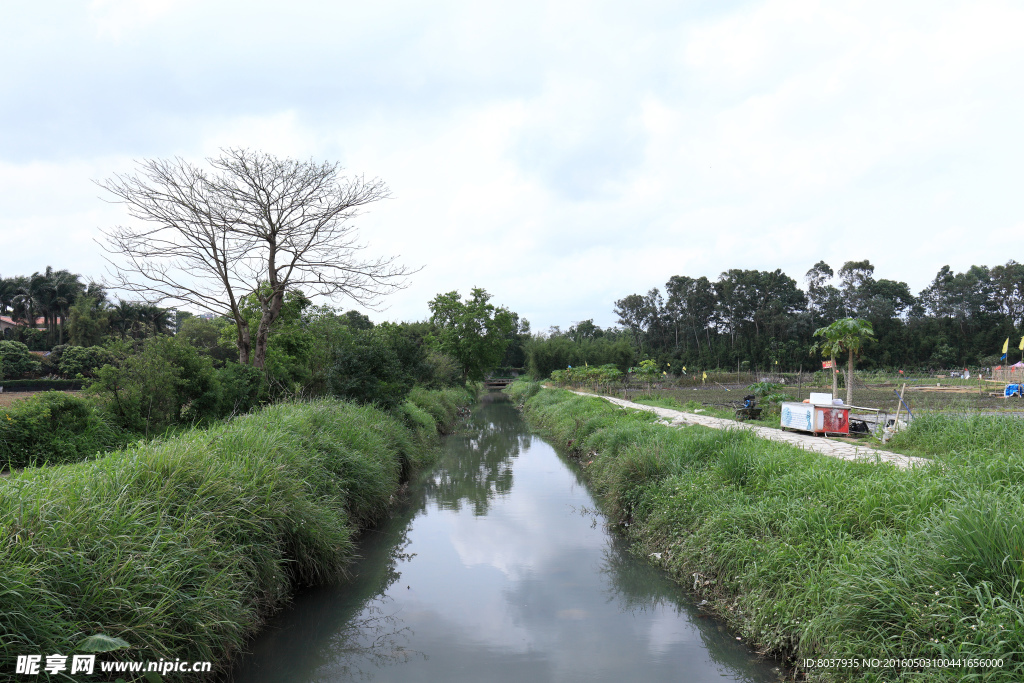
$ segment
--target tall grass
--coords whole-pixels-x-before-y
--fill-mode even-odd
[[[527,376],[521,376],[502,390],[502,393],[509,395],[516,404],[520,407],[524,405],[526,400],[537,394],[541,388],[541,384],[531,379]]]
[[[396,417],[369,406],[326,400],[308,403],[280,404],[226,423],[118,451],[90,462],[22,471],[0,482],[0,667],[12,666],[16,654],[70,652],[86,636],[101,632],[131,643],[130,658],[211,660],[223,664],[295,586],[341,578],[354,553],[353,535],[386,514],[390,497],[399,485],[404,463],[425,461],[425,444]]]
[[[923,416],[899,438],[933,454],[938,464],[904,471],[882,464],[847,462],[810,453],[740,431],[665,427],[597,400],[552,390],[528,400],[527,417],[580,456],[589,479],[606,501],[609,512],[637,544],[638,553],[659,553],[660,563],[685,585],[696,589],[731,625],[764,650],[786,657],[1003,658],[1003,667],[815,670],[809,673],[818,680],[882,679],[959,680],[1021,680],[1024,676],[1024,458],[1020,445],[1021,424],[1009,417],[965,421],[955,416]]]
[[[471,402],[473,396],[466,389],[457,387],[439,390],[429,390],[419,387],[414,387],[407,397],[407,403],[411,404],[430,415],[438,426],[438,430],[444,433],[449,432],[457,420],[460,408],[464,407]]]

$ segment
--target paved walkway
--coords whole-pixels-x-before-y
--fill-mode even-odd
[[[750,431],[767,440],[783,442],[801,448],[828,456],[851,461],[888,462],[900,468],[930,464],[931,460],[897,454],[887,451],[874,449],[813,435],[787,431],[725,419],[635,403],[622,399],[583,392],[573,391],[581,396],[596,396],[624,408],[643,410],[655,413],[660,417],[668,419],[672,425],[684,425],[695,424],[717,429],[741,429]]]

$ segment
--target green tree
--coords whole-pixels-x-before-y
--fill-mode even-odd
[[[81,375],[87,377],[95,377],[99,368],[114,361],[114,355],[104,347],[98,346],[85,347],[77,346],[59,347],[63,350],[60,356],[58,366],[61,373],[72,378]]]
[[[73,346],[87,347],[100,345],[111,332],[110,313],[104,301],[93,296],[85,295],[78,298],[69,310],[68,329],[68,336],[69,344]]]
[[[836,356],[845,351],[848,355],[848,367],[846,375],[847,394],[846,403],[852,405],[852,394],[854,363],[854,355],[858,353],[866,340],[874,336],[871,323],[865,319],[847,317],[836,321],[826,327],[815,329],[814,336],[823,338],[812,347],[820,350],[823,355],[827,355],[831,358],[833,367],[833,397],[837,392],[837,387],[834,369]]]
[[[194,316],[190,316],[181,320],[177,327],[176,338],[187,342],[202,353],[211,357],[216,367],[222,367],[229,361],[238,361],[238,353],[233,338],[234,326],[230,321],[224,318],[205,319]]]
[[[483,288],[473,288],[471,297],[464,302],[457,291],[437,295],[429,304],[432,314],[431,321],[436,328],[431,341],[438,349],[454,358],[460,364],[464,381],[478,381],[483,379],[488,371],[498,366],[503,356],[515,324],[514,313],[503,307],[496,307],[488,302],[492,298]]]
[[[397,326],[385,323],[370,329],[351,329],[346,326],[335,335],[333,346],[333,358],[329,369],[328,386],[333,395],[365,403],[372,403],[384,409],[393,409],[403,402],[414,385],[417,362],[416,356],[423,353],[422,348],[415,347],[409,339],[401,334]]]
[[[105,397],[115,421],[122,427],[148,436],[176,424],[196,424],[218,417],[221,408],[218,384],[211,360],[186,342],[173,337],[160,336],[148,338],[137,351],[131,342],[120,342],[111,346],[115,361],[96,371],[97,381],[90,386],[89,391]]]

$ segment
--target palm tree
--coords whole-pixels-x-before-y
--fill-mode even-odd
[[[133,332],[138,321],[139,315],[138,309],[134,303],[128,301],[120,300],[116,305],[110,308],[111,318],[111,327],[118,332],[122,340],[127,339]]]
[[[14,298],[18,288],[18,284],[16,278],[0,278],[0,315],[4,315],[13,310]]]
[[[57,344],[62,344],[64,332],[71,306],[87,289],[80,279],[80,276],[63,269],[51,274],[51,284],[53,295],[52,302],[53,306],[52,317],[53,327],[49,328],[55,332]],[[51,334],[51,345],[54,340]]]
[[[812,352],[819,349],[823,355],[828,354],[832,360],[833,372],[833,386],[832,393],[834,398],[837,392],[837,382],[834,370],[836,356],[845,351],[849,353],[846,377],[847,390],[846,405],[852,404],[852,393],[854,362],[854,355],[860,352],[862,344],[869,338],[874,337],[872,325],[869,321],[858,318],[847,317],[836,321],[825,327],[816,329],[813,335],[824,339],[812,346]]]
[[[147,303],[136,303],[135,308],[139,324],[139,332],[143,337],[147,337],[151,335],[165,334],[171,323],[169,310]]]
[[[31,327],[35,327],[38,307],[38,303],[35,297],[36,290],[33,285],[33,280],[24,276],[13,277],[15,289],[12,302],[12,318],[16,321],[22,321]]]
[[[42,317],[46,328],[47,343],[51,346],[62,343],[64,327],[71,305],[85,290],[85,286],[80,280],[80,276],[65,270],[55,270],[48,265],[43,273],[35,272],[31,277],[22,279],[15,302],[20,314],[34,328],[38,317]]]

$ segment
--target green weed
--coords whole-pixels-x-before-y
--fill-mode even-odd
[[[584,460],[586,476],[604,498],[610,516],[625,527],[640,554],[658,553],[659,561],[681,583],[696,590],[732,626],[759,647],[784,657],[1003,658],[1003,668],[896,669],[884,672],[888,678],[931,680],[1020,680],[1024,673],[1024,472],[1020,422],[1009,418],[922,417],[898,437],[902,443],[934,454],[938,465],[901,471],[889,465],[840,461],[765,440],[744,431],[665,427],[597,400],[550,389],[527,401],[527,416],[561,444],[568,444]],[[880,672],[864,669],[807,672],[820,680],[870,679]]]
[[[16,654],[67,652],[89,635],[102,634],[128,641],[133,659],[175,658],[227,662],[228,658],[296,586],[342,578],[354,552],[353,535],[385,515],[404,468],[424,459],[422,442],[403,424],[402,417],[426,430],[428,413],[412,406],[398,417],[371,407],[326,399],[314,402],[281,404],[220,424],[120,450],[90,462],[25,470],[0,481],[0,658],[0,667],[12,666]],[[436,399],[441,405],[458,399],[452,396]],[[455,411],[439,415],[449,423]]]

